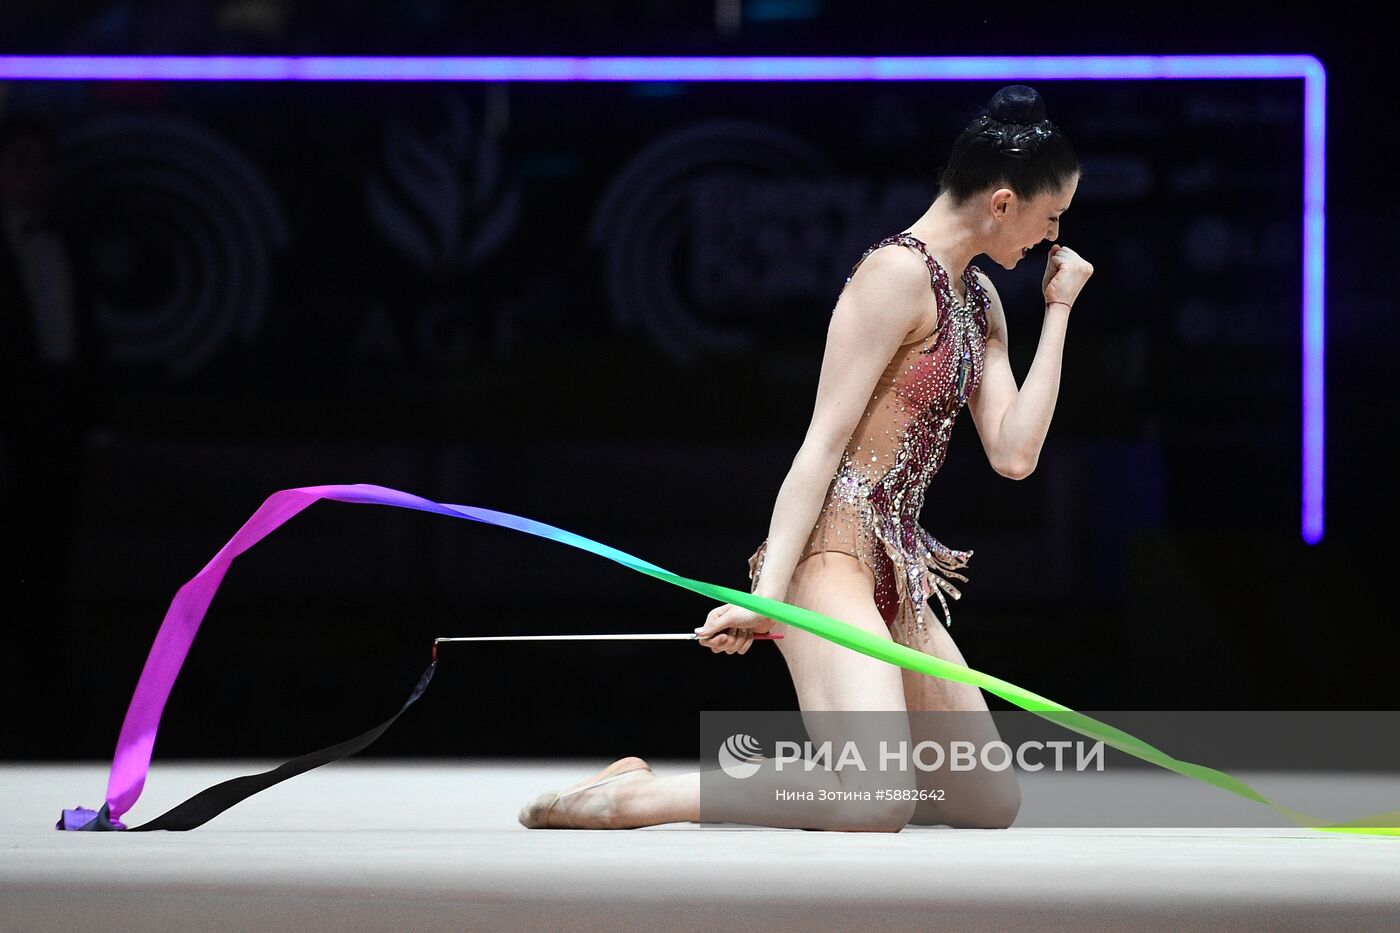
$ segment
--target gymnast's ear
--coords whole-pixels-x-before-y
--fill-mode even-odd
[[[999,219],[1003,219],[1011,213],[1011,207],[1016,195],[1011,189],[1006,187],[1000,187],[993,190],[990,194],[988,200],[989,211]]]

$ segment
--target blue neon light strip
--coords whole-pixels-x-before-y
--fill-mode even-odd
[[[276,57],[202,56],[0,56],[0,80],[417,81],[785,81],[1109,80],[1299,78],[1304,82],[1304,149],[1302,325],[1302,537],[1310,545],[1320,541],[1324,533],[1325,368],[1325,161],[1326,69],[1312,55],[1170,55],[1160,56],[898,57]]]

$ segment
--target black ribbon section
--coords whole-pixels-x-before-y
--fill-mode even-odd
[[[207,788],[163,814],[139,826],[124,828],[131,832],[158,831],[188,831],[200,826],[251,796],[307,771],[351,756],[374,744],[425,691],[434,673],[437,661],[435,657],[402,707],[390,718],[360,735],[341,743],[297,757],[270,771],[237,777]],[[104,804],[93,819],[80,827],[77,831],[123,831],[123,827],[110,822],[109,804]],[[56,828],[64,828],[62,818]]]

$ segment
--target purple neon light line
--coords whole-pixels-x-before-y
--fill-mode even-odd
[[[1302,536],[1309,545],[1319,542],[1324,534],[1325,368],[1325,140],[1326,71],[1316,56],[1305,55],[1174,55],[1152,56],[900,57],[817,56],[775,57],[372,57],[138,56],[0,56],[0,80],[419,81],[744,81],[1104,80],[1300,78],[1304,81],[1304,173],[1302,317]]]
[[[1312,58],[1304,78],[1304,187],[1302,313],[1303,345],[1303,492],[1302,536],[1308,544],[1318,544],[1324,533],[1325,407],[1325,305],[1326,71],[1319,60]]]
[[[484,81],[716,81],[723,80],[794,81],[1055,79],[1194,79],[1306,77],[1321,65],[1311,55],[1250,55],[902,57],[820,56],[764,57],[540,57],[518,56],[447,57],[344,56],[0,56],[0,78],[73,80]]]

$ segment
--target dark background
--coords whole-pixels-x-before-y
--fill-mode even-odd
[[[860,251],[923,213],[950,141],[1002,82],[639,84],[346,84],[11,82],[0,86],[0,116],[39,115],[58,129],[51,214],[70,247],[78,337],[69,365],[44,365],[17,324],[31,310],[22,290],[5,292],[7,388],[4,458],[7,758],[107,756],[168,599],[275,489],[357,481],[519,514],[578,532],[688,576],[739,588],[809,419],[829,310]],[[818,3],[534,3],[507,12],[420,1],[376,7],[296,2],[9,5],[0,14],[3,53],[874,55],[1312,53],[1328,68],[1326,537],[1310,546],[1300,538],[1301,81],[1033,82],[1076,145],[1086,172],[1060,236],[1097,268],[1071,319],[1054,422],[1034,475],[1015,483],[991,471],[969,416],[958,419],[947,464],[930,488],[920,522],[948,545],[975,550],[951,632],[971,665],[1079,709],[1394,709],[1397,636],[1389,612],[1394,315],[1387,89],[1367,35],[1346,16],[1039,7]],[[347,737],[398,706],[438,635],[689,630],[714,603],[587,553],[503,529],[395,509],[320,503],[235,563],[174,688],[156,752],[163,757],[288,754]],[[768,644],[731,658],[690,644],[449,646],[430,694],[372,753],[426,755],[690,754],[699,709],[792,707],[796,701],[779,653]],[[1038,343],[1043,247],[1012,273],[980,257],[1007,305],[1013,370],[1023,382]]]

